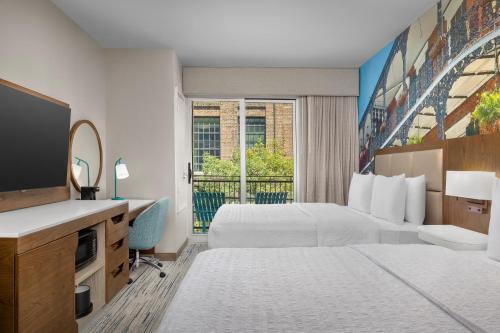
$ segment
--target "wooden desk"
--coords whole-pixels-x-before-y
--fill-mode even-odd
[[[130,199],[129,201],[128,199],[129,207],[129,221],[131,221],[135,219],[139,214],[148,208],[153,204],[154,204],[155,200]]]
[[[77,332],[78,328],[75,316],[75,286],[83,284],[91,286],[91,300],[94,305],[94,313],[114,296],[128,282],[128,219],[127,202],[69,200],[57,203],[0,213],[0,332]],[[79,230],[90,228],[96,229],[98,239],[97,258],[93,263],[78,271],[75,270],[75,256]],[[89,317],[78,319],[78,325],[82,327]]]

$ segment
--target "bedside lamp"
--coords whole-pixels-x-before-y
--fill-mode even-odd
[[[117,194],[117,180],[120,179],[125,179],[129,177],[129,173],[127,168],[125,164],[123,163],[122,158],[120,158],[115,162],[114,179],[114,186],[115,194],[112,200],[124,200],[124,198],[118,197]]]
[[[90,168],[88,163],[84,160],[79,158],[80,157],[75,157],[75,158],[77,162],[73,164],[72,165],[72,169],[75,179],[78,179],[81,173],[82,168],[80,164],[83,163],[86,165],[87,169],[87,186],[90,186]]]
[[[491,200],[495,176],[495,172],[469,171],[447,171],[446,176],[446,186],[445,195],[450,196],[459,197],[468,199],[468,211],[474,213],[485,214],[488,205],[487,200]]]

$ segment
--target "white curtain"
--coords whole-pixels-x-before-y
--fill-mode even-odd
[[[298,188],[299,202],[325,202],[341,204],[346,204],[348,196],[349,186],[353,172],[358,170],[359,159],[358,150],[358,136],[357,97],[332,97],[308,96],[299,99],[299,155]]]

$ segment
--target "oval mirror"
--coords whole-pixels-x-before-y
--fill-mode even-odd
[[[71,166],[71,180],[76,190],[80,192],[82,186],[98,186],[102,171],[102,165],[103,159],[102,146],[99,134],[94,124],[88,120],[80,120],[73,125],[70,132]]]

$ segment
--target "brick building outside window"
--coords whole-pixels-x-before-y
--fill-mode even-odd
[[[207,153],[223,160],[230,160],[239,145],[239,102],[234,101],[193,102],[193,167],[195,172],[201,175],[203,164],[203,155]],[[254,146],[259,141],[268,146],[274,143],[284,151],[284,155],[293,159],[293,103],[255,102],[246,102],[246,142],[247,148]]]

